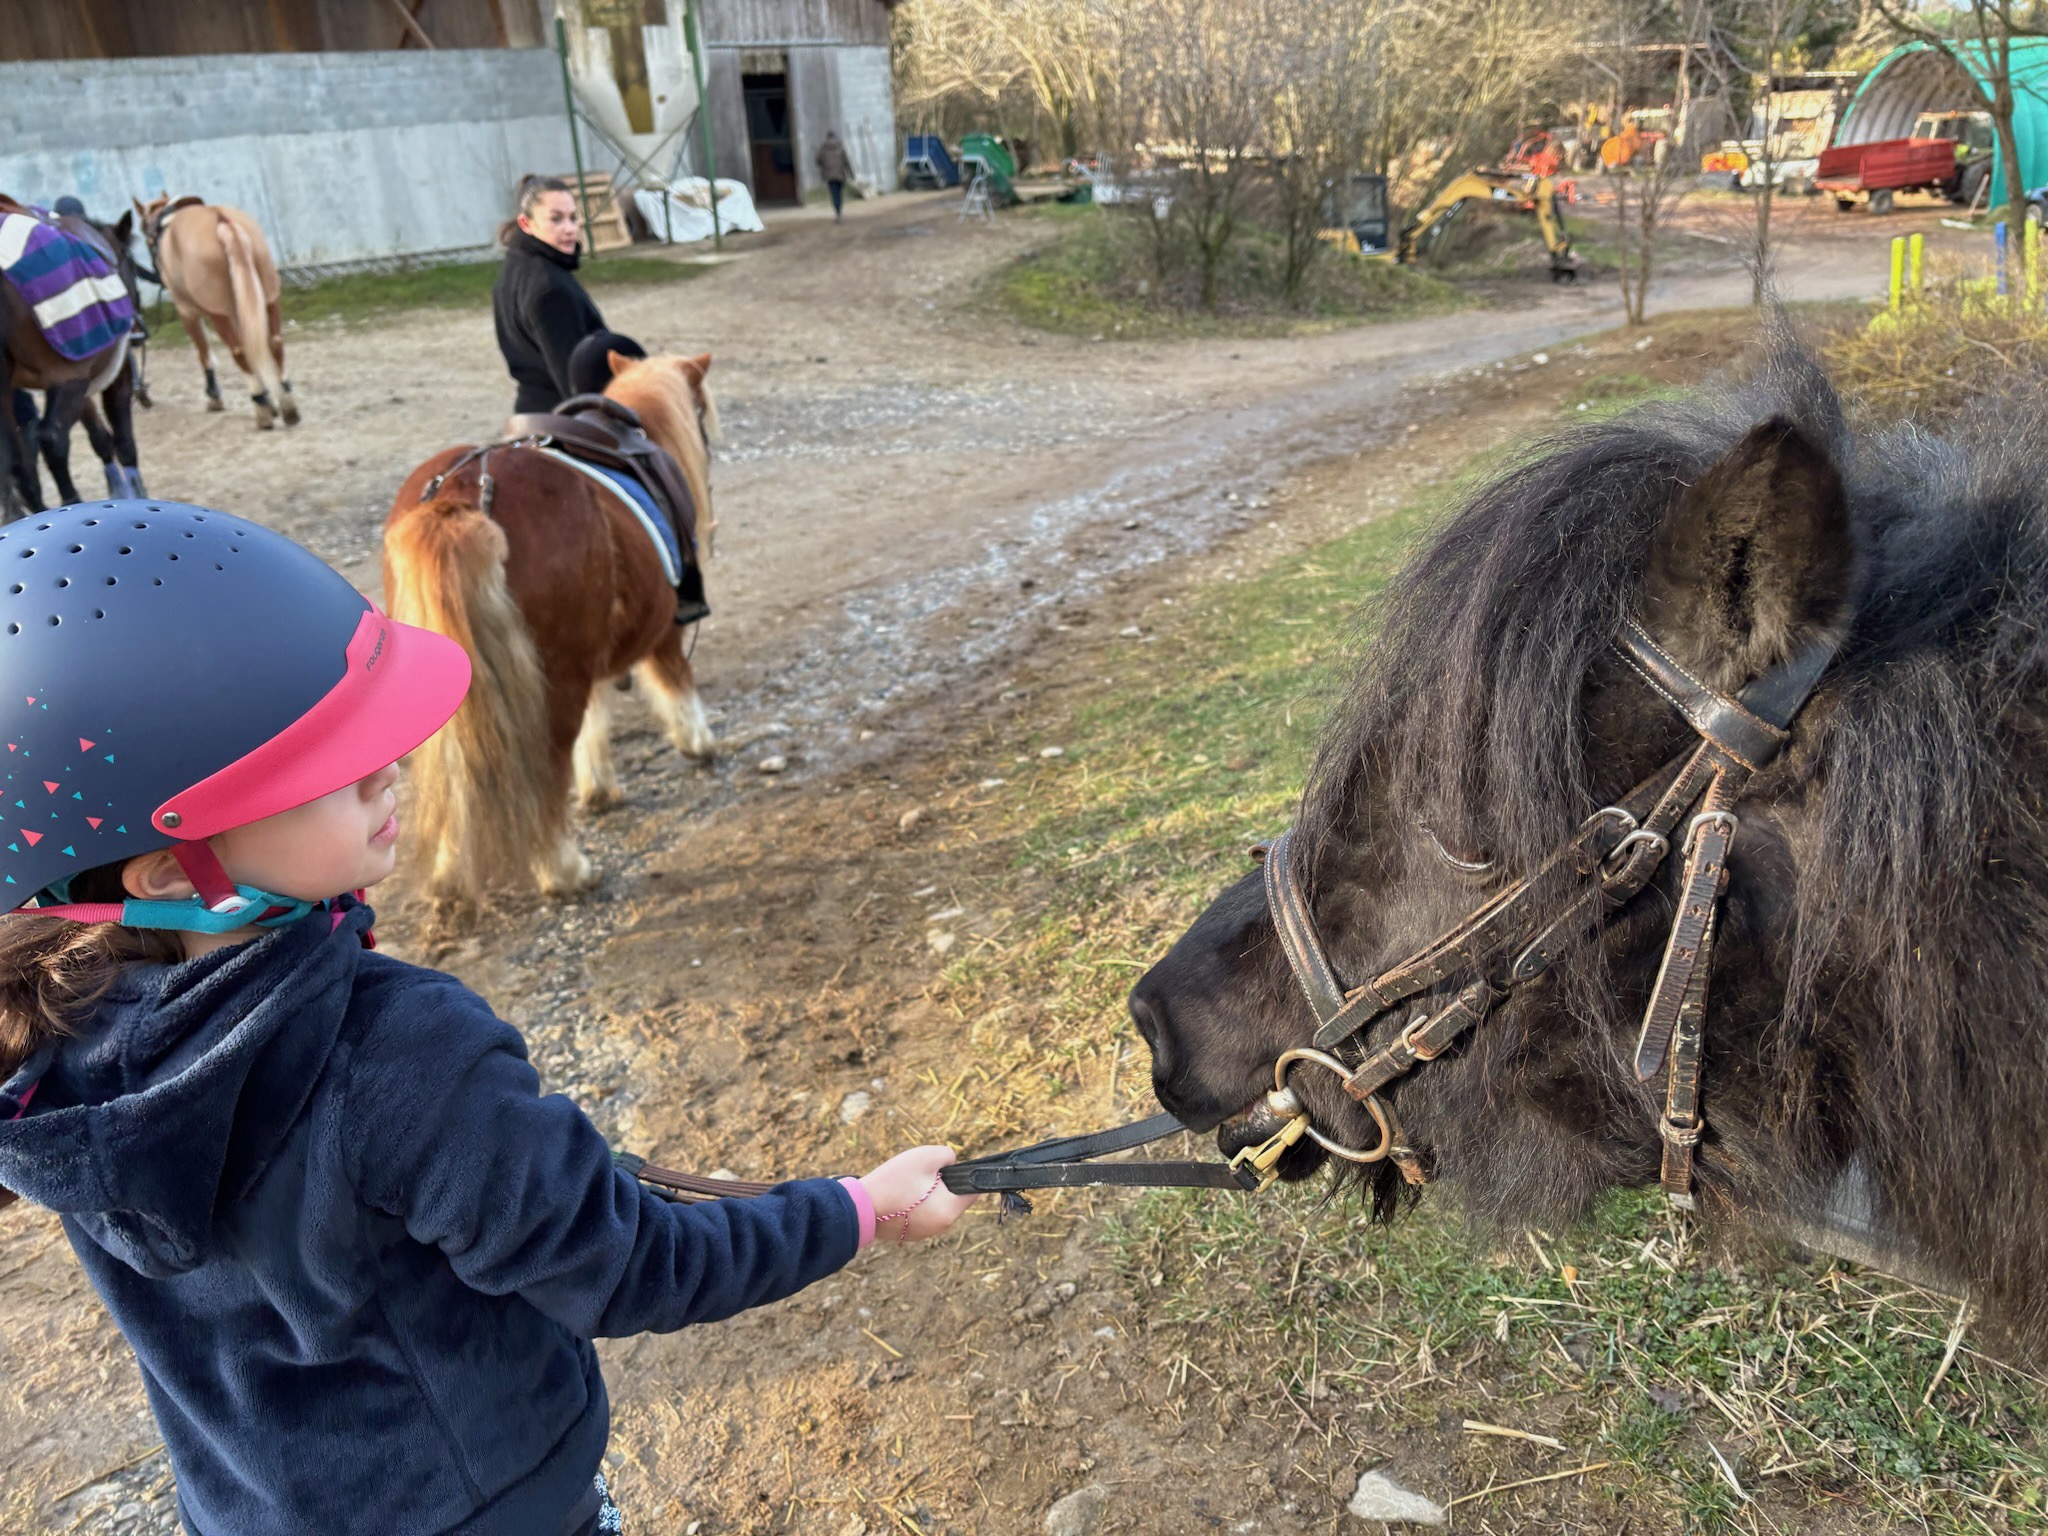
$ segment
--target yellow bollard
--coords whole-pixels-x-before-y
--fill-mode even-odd
[[[1901,309],[1905,242],[1903,237],[1894,237],[1891,242],[1890,260],[1889,307],[1894,314]]]
[[[1924,294],[1923,273],[1923,260],[1924,238],[1921,233],[1913,233],[1909,239],[1910,292],[1916,302]]]

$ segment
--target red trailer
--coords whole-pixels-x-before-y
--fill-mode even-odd
[[[1815,186],[1818,191],[1835,195],[1838,207],[1846,211],[1867,198],[1872,213],[1889,213],[1896,191],[1923,190],[1953,197],[1959,172],[1956,142],[1941,138],[1908,138],[1838,146],[1823,151],[1819,158]]]

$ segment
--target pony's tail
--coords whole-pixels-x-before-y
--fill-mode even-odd
[[[283,379],[270,346],[268,307],[258,275],[254,254],[245,232],[230,218],[221,214],[217,220],[217,230],[225,261],[232,294],[234,323],[248,371],[258,380],[262,392],[257,398],[258,409],[280,409],[284,398]]]
[[[439,901],[467,901],[490,883],[520,881],[557,847],[565,829],[566,801],[551,782],[546,682],[531,633],[509,592],[505,574],[507,543],[501,526],[460,497],[444,494],[393,521],[385,536],[385,588],[393,619],[446,635],[462,646],[472,661],[473,679],[465,701],[447,726],[413,754],[407,765],[412,808],[431,853],[430,890]]]

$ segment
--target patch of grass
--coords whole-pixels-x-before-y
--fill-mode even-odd
[[[357,273],[329,278],[304,287],[285,287],[279,299],[284,320],[300,326],[318,325],[348,328],[385,323],[406,313],[426,309],[488,309],[500,264],[495,261],[427,266],[386,273]],[[629,286],[688,281],[710,269],[654,257],[612,254],[584,262],[577,275],[587,288],[598,291]],[[190,344],[166,301],[151,322],[151,347]]]
[[[1217,314],[1207,314],[1195,304],[1187,275],[1179,270],[1160,280],[1143,214],[1115,208],[1044,203],[1005,217],[1038,220],[1047,236],[1043,244],[1002,267],[983,285],[983,300],[1023,324],[1060,333],[1110,339],[1143,339],[1171,336],[1255,336],[1305,333],[1359,323],[1452,311],[1468,302],[1454,287],[1426,274],[1385,262],[1319,252],[1298,305],[1288,305],[1280,291],[1284,256],[1277,238],[1258,230],[1246,230],[1225,262]]]
[[[1827,348],[1827,359],[1867,413],[1883,422],[1911,418],[1939,422],[1955,416],[1981,398],[2039,386],[2048,375],[2048,325],[2039,294],[2000,296],[1991,277],[1956,277],[1894,311],[1882,308],[1857,327],[1844,329]]]
[[[1603,1462],[1584,1476],[1484,1498],[1472,1512],[1511,1518],[1537,1508],[1609,1529],[2043,1530],[2048,1499],[2046,1383],[1974,1351],[1967,1330],[1942,1374],[1958,1312],[1954,1300],[1850,1266],[1762,1249],[1710,1253],[1654,1193],[1617,1192],[1578,1230],[1475,1237],[1442,1190],[1388,1229],[1369,1226],[1352,1200],[1308,1186],[1247,1199],[1166,1192],[1114,1203],[1109,1235],[1130,1297],[1211,1396],[1193,1410],[1313,1424],[1306,1454],[1323,1475],[1343,1476],[1396,1443],[1426,1445],[1439,1474],[1463,1485],[1426,1487],[1434,1497]],[[1144,1057],[1121,1024],[1123,993],[1215,892],[1244,869],[1239,850],[1288,821],[1320,718],[1347,674],[1344,636],[1360,601],[1384,584],[1461,488],[1452,485],[1248,580],[1196,592],[1155,635],[1131,637],[1115,678],[1059,724],[1057,765],[1010,770],[1020,876],[1045,884],[1036,925],[1008,948],[954,961],[943,990],[971,1033],[977,1146],[1118,1121],[1149,1108]],[[1709,317],[1682,317],[1658,332],[1655,360],[1635,352],[1639,331],[1588,339],[1585,396],[1611,406],[1670,389],[1669,351]],[[1549,1435],[1567,1449],[1535,1457],[1526,1444],[1461,1434],[1465,1416]]]

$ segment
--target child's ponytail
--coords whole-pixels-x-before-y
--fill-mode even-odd
[[[170,963],[182,958],[182,946],[170,933],[129,929],[113,923],[83,924],[26,910],[0,916],[0,1081],[10,1077],[24,1061],[50,1039],[70,1033],[126,965],[144,961]],[[80,902],[119,902],[123,897],[118,863],[82,873],[70,883],[71,898]]]

